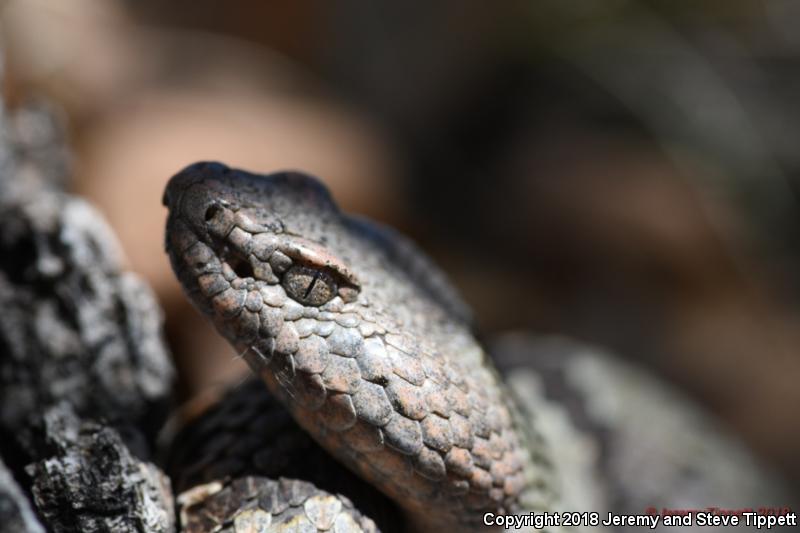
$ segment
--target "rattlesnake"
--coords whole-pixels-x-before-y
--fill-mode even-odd
[[[469,310],[438,268],[407,239],[390,229],[342,213],[318,180],[293,171],[261,176],[214,163],[195,163],[171,178],[163,198],[169,212],[165,245],[175,271],[191,301],[206,314],[303,428],[332,455],[403,507],[415,529],[483,529],[487,516],[534,512],[623,510],[642,514],[647,497],[653,506],[682,505],[686,507],[778,505],[779,486],[753,463],[748,454],[710,427],[708,418],[658,383],[621,363],[562,342],[545,344],[521,336],[505,338],[500,362],[512,379],[508,385],[474,335]]]

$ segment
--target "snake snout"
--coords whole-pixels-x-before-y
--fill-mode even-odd
[[[218,162],[197,162],[186,167],[173,176],[168,183],[162,198],[162,204],[171,210],[179,205],[184,192],[194,185],[200,183],[216,179],[220,179],[231,170],[225,165]]]
[[[180,227],[182,232],[192,234],[196,239],[212,245],[212,237],[224,238],[233,225],[233,214],[230,208],[234,197],[228,193],[229,187],[225,177],[230,173],[228,167],[220,163],[210,162],[203,162],[190,165],[173,176],[167,184],[162,201],[169,211],[168,228]]]

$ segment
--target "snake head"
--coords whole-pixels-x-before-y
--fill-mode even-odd
[[[469,329],[466,308],[435,266],[407,240],[393,231],[340,213],[324,186],[311,177],[291,172],[257,175],[213,163],[197,163],[171,178],[163,199],[169,210],[166,245],[173,267],[193,303],[207,314],[305,429],[338,458],[410,510],[423,513],[433,504],[450,518],[479,524],[482,511],[514,509],[522,488],[528,484],[529,455],[520,444],[503,387]]]
[[[295,302],[290,312],[299,313],[301,307],[334,311],[357,299],[360,288],[359,280],[345,262],[324,245],[328,238],[327,226],[336,223],[340,215],[326,188],[313,178],[298,172],[285,172],[264,176],[231,169],[219,163],[196,163],[181,171],[170,180],[162,201],[169,209],[166,247],[173,266],[194,303],[202,310],[213,317],[220,331],[237,346],[246,347],[258,340],[274,340],[280,329],[281,317],[274,312],[275,308],[283,308],[288,300]],[[264,355],[269,355],[274,345],[260,347]]]

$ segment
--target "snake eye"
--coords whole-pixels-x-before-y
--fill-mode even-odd
[[[338,288],[336,283],[330,275],[323,271],[305,266],[298,265],[290,268],[283,276],[281,283],[289,297],[302,304],[313,306],[320,306],[331,300],[337,293]]]

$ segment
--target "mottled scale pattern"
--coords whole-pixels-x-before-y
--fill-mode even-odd
[[[167,248],[174,268],[193,302],[211,317],[220,332],[232,343],[292,413],[299,424],[336,457],[427,523],[479,524],[484,513],[548,508],[555,495],[549,484],[550,468],[544,444],[521,422],[513,402],[461,314],[451,312],[452,291],[437,271],[422,283],[425,273],[419,262],[405,260],[379,246],[363,221],[355,224],[338,210],[325,189],[314,179],[295,173],[258,176],[210,162],[191,166],[172,178],[164,197],[170,212],[167,228]],[[296,284],[298,268],[321,272],[304,290]],[[314,300],[316,293],[334,296],[326,301]],[[417,264],[413,273],[401,268],[407,264]],[[327,283],[321,292],[315,283]],[[406,253],[418,253],[406,246]]]
[[[261,477],[247,476],[224,484],[218,481],[200,485],[182,493],[178,498],[182,529],[185,533],[205,533],[211,531],[221,533],[374,533],[378,531],[373,522],[355,509],[348,499],[319,490],[307,482],[282,478],[277,481]]]
[[[206,393],[184,406],[181,417],[176,419],[176,431],[166,448],[166,470],[172,480],[175,491],[180,493],[208,483],[252,476],[266,477],[276,479],[280,477],[304,480],[329,493],[342,495],[354,503],[360,512],[371,518],[384,533],[403,531],[404,519],[397,506],[367,483],[338,463],[295,423],[288,411],[269,393],[261,380],[253,377],[244,383],[214,394]]]

